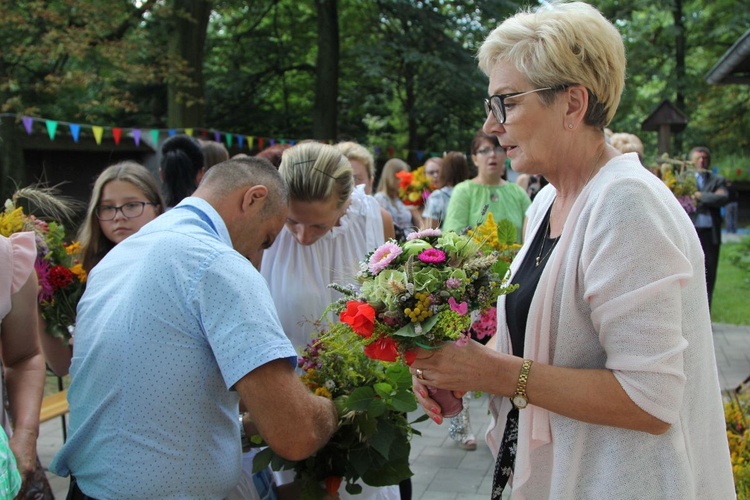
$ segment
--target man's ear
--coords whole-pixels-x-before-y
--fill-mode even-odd
[[[258,211],[263,208],[268,199],[268,190],[266,186],[260,185],[255,185],[246,189],[242,199],[242,210],[245,211],[249,210]]]

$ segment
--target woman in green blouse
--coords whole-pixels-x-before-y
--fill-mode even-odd
[[[475,135],[471,147],[472,159],[478,170],[478,175],[474,178],[455,185],[443,225],[443,230],[460,232],[468,226],[476,226],[484,221],[483,209],[487,206],[487,211],[492,213],[496,221],[507,218],[516,226],[518,242],[521,242],[525,213],[531,202],[525,191],[516,184],[507,182],[503,178],[506,156],[495,136],[486,134],[480,129]]]

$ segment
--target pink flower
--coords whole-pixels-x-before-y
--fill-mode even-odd
[[[457,303],[453,297],[450,297],[448,300],[449,305],[451,310],[458,313],[460,315],[466,315],[468,312],[468,304],[465,302]]]
[[[368,262],[368,270],[374,275],[376,275],[387,267],[396,257],[402,253],[402,248],[397,244],[391,241],[388,241],[379,247],[371,256]]]
[[[483,312],[482,311],[480,318],[473,323],[471,327],[477,339],[480,340],[486,337],[492,337],[496,333],[497,323],[497,311],[495,307],[493,307]]]
[[[457,278],[448,278],[445,283],[446,287],[450,289],[454,289],[459,288],[461,284],[461,280]]]
[[[446,261],[446,255],[444,251],[435,248],[431,248],[423,251],[418,255],[418,259],[424,263],[433,264],[440,264]]]
[[[412,232],[407,235],[406,238],[407,241],[410,241],[414,239],[420,239],[428,237],[437,237],[442,235],[441,229],[424,229],[418,232]]]
[[[463,332],[455,342],[456,347],[461,347],[465,345],[469,342],[470,338],[470,336],[467,332]]]
[[[51,300],[53,296],[54,290],[52,285],[49,280],[50,269],[49,262],[43,259],[37,258],[34,265],[38,280],[40,290],[39,291],[38,298],[40,303]]]

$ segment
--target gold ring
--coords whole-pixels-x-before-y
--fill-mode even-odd
[[[416,369],[416,374],[417,378],[421,380],[425,380],[423,370],[419,369]]]

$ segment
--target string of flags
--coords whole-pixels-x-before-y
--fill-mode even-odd
[[[36,124],[42,124],[51,142],[55,140],[60,125],[66,126],[74,143],[79,143],[82,131],[90,130],[97,145],[101,145],[106,133],[110,135],[118,147],[121,143],[124,137],[131,137],[136,147],[140,147],[142,139],[155,149],[158,147],[160,139],[181,133],[198,138],[223,143],[230,149],[235,147],[240,150],[259,151],[276,144],[296,144],[297,140],[247,135],[204,128],[175,128],[171,129],[149,128],[109,127],[95,125],[75,123],[29,116],[21,116],[21,122],[27,134],[32,136]],[[398,150],[392,146],[383,147],[374,145],[373,150],[375,157],[380,157],[385,154],[389,159],[400,153],[405,160],[409,155],[410,149]],[[418,161],[435,156],[442,156],[442,152],[429,152],[422,150],[415,150]],[[2,116],[16,116],[5,112]],[[333,144],[334,140],[321,142]]]

